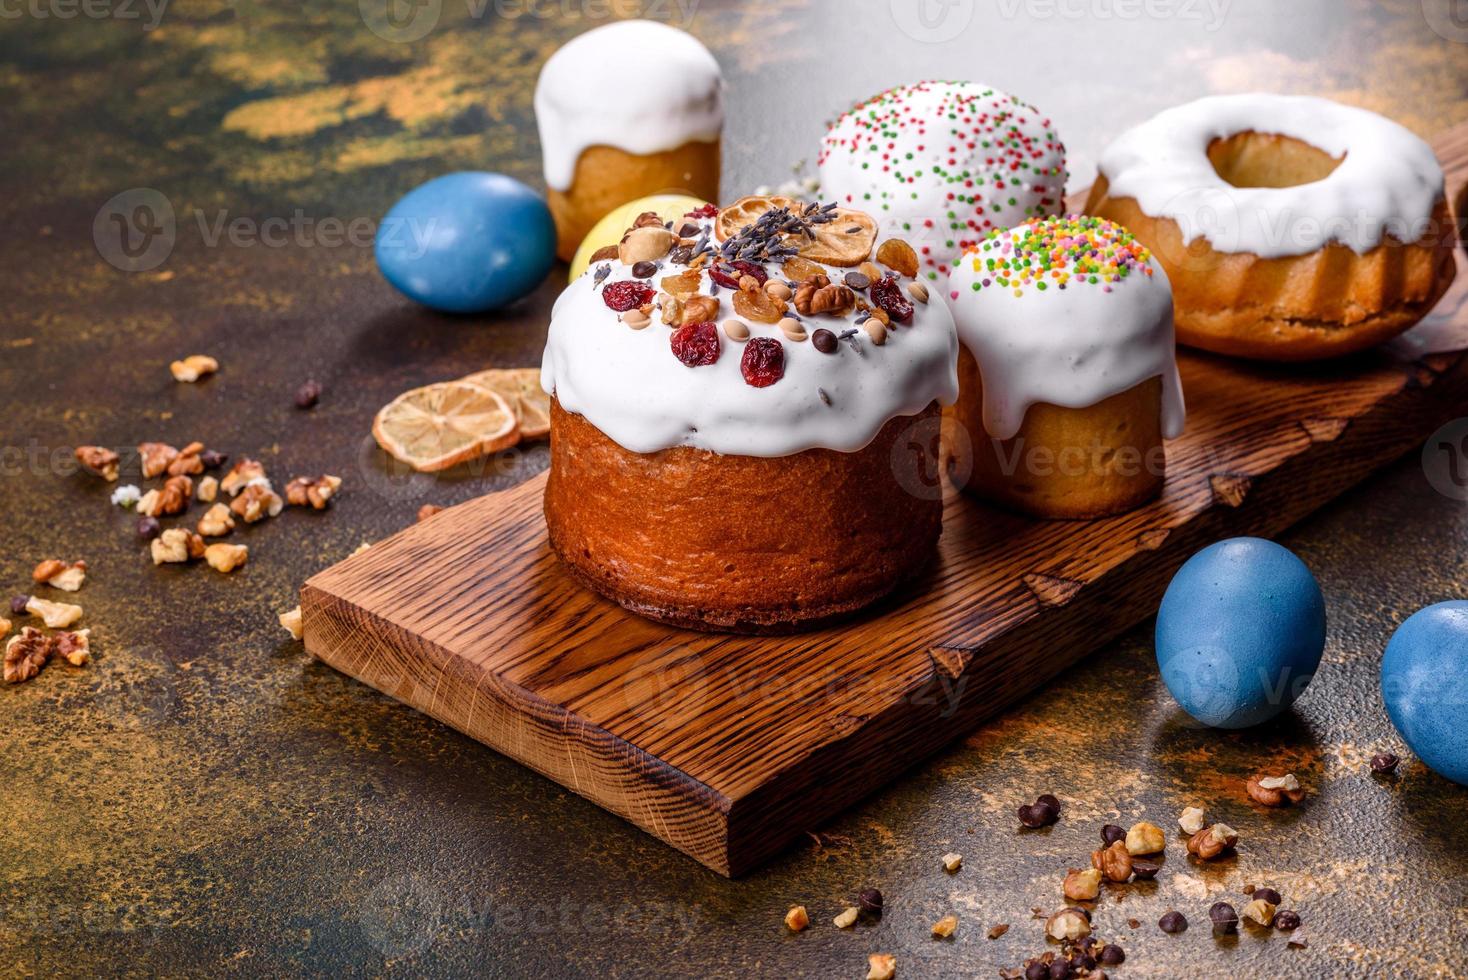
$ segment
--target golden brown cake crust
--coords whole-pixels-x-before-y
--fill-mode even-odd
[[[588,147],[578,159],[571,187],[564,192],[551,188],[546,198],[557,228],[557,255],[564,261],[571,261],[584,238],[598,221],[615,208],[642,197],[664,193],[683,193],[708,201],[717,201],[720,178],[720,140],[709,142],[689,142],[676,149],[645,155],[638,155],[603,145]]]
[[[864,450],[848,454],[819,448],[784,457],[725,456],[683,446],[643,455],[623,449],[582,416],[565,411],[553,399],[550,474],[544,501],[551,544],[579,582],[642,616],[679,626],[712,631],[771,633],[809,628],[850,614],[886,596],[916,576],[934,559],[942,519],[942,497],[930,471],[936,458],[939,410],[936,403],[918,415],[891,419]]]
[[[1148,217],[1133,198],[1109,198],[1107,179],[1099,175],[1084,210],[1121,224],[1152,250],[1165,269],[1173,290],[1179,343],[1227,355],[1277,361],[1298,361],[1342,356],[1375,346],[1411,328],[1433,307],[1454,279],[1453,229],[1446,200],[1438,202],[1427,233],[1417,242],[1405,244],[1393,238],[1362,256],[1343,245],[1333,244],[1308,255],[1265,259],[1249,253],[1218,253],[1201,237],[1185,246],[1178,225],[1170,219]]]
[[[949,436],[947,453],[954,478],[968,493],[1001,506],[1046,519],[1089,519],[1128,511],[1155,498],[1163,487],[1165,462],[1161,431],[1162,381],[1154,377],[1088,408],[1070,409],[1044,403],[1032,405],[1014,439],[995,441],[986,434],[982,419],[983,387],[976,359],[965,347],[959,354],[960,397],[953,410],[953,421],[964,428],[963,436]]]

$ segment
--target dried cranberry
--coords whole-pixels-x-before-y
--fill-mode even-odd
[[[779,341],[769,337],[756,337],[747,342],[741,361],[741,371],[747,384],[756,387],[766,387],[778,382],[784,375],[784,356],[783,347]]]
[[[718,216],[719,210],[714,204],[706,204],[696,209],[686,213],[685,217],[701,219],[712,219]]]
[[[603,288],[603,299],[608,307],[618,312],[625,312],[652,301],[656,291],[645,283],[629,280],[611,283]]]
[[[673,332],[671,339],[672,350],[681,362],[690,367],[712,365],[718,360],[720,353],[719,333],[716,324],[709,322],[684,324]]]
[[[882,309],[887,312],[892,319],[902,323],[910,323],[915,309],[904,295],[901,287],[894,277],[889,275],[871,285],[870,292],[873,301]]]
[[[727,265],[716,265],[710,268],[709,273],[711,279],[723,286],[738,290],[740,283],[740,278],[744,275],[750,275],[757,279],[762,288],[768,280],[768,273],[760,264],[742,260],[737,260]]]

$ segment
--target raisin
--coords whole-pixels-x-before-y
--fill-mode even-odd
[[[655,295],[655,290],[646,284],[638,281],[627,280],[607,284],[603,290],[603,299],[608,307],[618,312],[625,312],[652,301]]]
[[[822,353],[829,354],[834,353],[837,349],[838,343],[836,335],[828,329],[819,328],[811,336],[812,342],[816,350]]]
[[[709,322],[697,322],[683,325],[673,332],[671,339],[671,349],[681,362],[690,367],[712,365],[718,360],[720,353],[719,333],[716,324]]]
[[[716,265],[710,268],[709,272],[710,278],[721,285],[731,289],[739,289],[741,275],[749,275],[757,279],[762,289],[768,279],[768,273],[760,264],[742,260],[737,260],[727,265]]]
[[[894,320],[903,323],[910,323],[915,309],[904,295],[901,286],[893,276],[886,276],[870,286],[870,294],[873,301]]]
[[[783,347],[779,341],[769,337],[757,337],[750,340],[745,347],[741,362],[741,371],[747,384],[756,387],[767,387],[780,380],[784,372],[784,354]]]
[[[696,209],[686,213],[684,217],[699,219],[712,219],[718,216],[719,210],[714,204],[706,204]]]

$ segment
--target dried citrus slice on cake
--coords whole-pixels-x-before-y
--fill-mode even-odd
[[[716,240],[723,241],[737,234],[754,223],[769,210],[781,207],[797,210],[802,206],[795,200],[780,196],[757,196],[744,197],[721,209],[715,223],[714,229]]]
[[[484,386],[463,381],[450,381],[430,385],[403,393],[379,411],[373,423],[373,436],[385,451],[419,471],[435,472],[513,446],[520,439],[515,411],[503,396]]]
[[[806,240],[797,246],[800,256],[815,262],[838,267],[854,267],[868,259],[875,243],[878,229],[875,220],[864,212],[843,208],[836,208],[829,212],[830,220],[812,225],[815,240]]]
[[[513,407],[518,420],[520,437],[524,439],[540,438],[550,432],[550,398],[540,385],[540,368],[517,368],[513,369],[492,369],[469,375],[461,380],[468,383],[480,385],[498,393]]]

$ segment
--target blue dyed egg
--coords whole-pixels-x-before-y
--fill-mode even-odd
[[[545,278],[555,261],[555,227],[547,204],[526,185],[502,174],[483,172],[458,172],[435,178],[410,191],[393,206],[381,223],[375,241],[375,256],[385,278],[408,297],[433,309],[456,313],[472,313],[498,309],[530,293]]]
[[[1176,573],[1161,602],[1156,625],[1156,654],[1163,681],[1182,708],[1196,720],[1210,727],[1234,729],[1256,725],[1281,713],[1303,693],[1319,665],[1324,649],[1326,623],[1323,596],[1311,571],[1289,549],[1258,537],[1223,540],[1198,552]]]
[[[1410,748],[1433,770],[1456,783],[1468,785],[1468,727],[1463,723],[1468,711],[1468,601],[1457,600],[1438,603],[1417,611],[1398,628],[1387,645],[1381,668],[1382,693],[1390,718]]]

